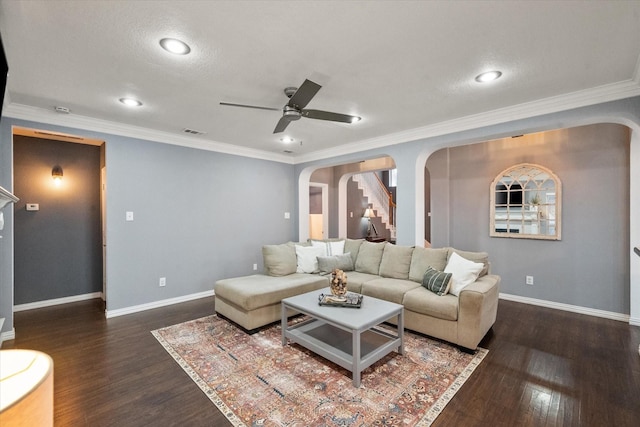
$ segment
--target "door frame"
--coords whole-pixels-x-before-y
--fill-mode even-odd
[[[328,184],[324,183],[310,182],[309,184],[309,188],[314,187],[321,189],[322,205],[323,223],[323,231],[322,235],[323,239],[328,239],[329,223],[329,209],[328,194],[329,188]]]

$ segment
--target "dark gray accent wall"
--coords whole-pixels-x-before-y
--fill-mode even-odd
[[[21,304],[98,292],[102,292],[102,254],[100,204],[100,147],[21,136],[14,137],[14,192],[21,200],[15,204],[15,267],[14,304]],[[51,174],[54,165],[59,165],[63,168],[64,176],[59,187],[54,184]],[[39,204],[39,211],[26,211],[26,204]]]
[[[310,204],[309,211],[310,214],[322,214],[322,189],[317,187],[310,187],[309,200]]]
[[[432,235],[434,247],[449,245],[460,249],[488,251],[493,271],[502,277],[500,292],[619,313],[629,313],[629,130],[625,125],[599,124],[553,131],[441,150],[433,154],[426,163],[431,176]],[[489,187],[494,178],[506,168],[524,162],[540,164],[552,170],[562,182],[562,241],[551,241],[489,237]],[[524,284],[526,275],[534,276],[534,286]]]

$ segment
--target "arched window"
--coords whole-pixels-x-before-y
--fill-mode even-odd
[[[500,173],[491,184],[490,193],[490,236],[495,237],[521,238],[555,240],[561,240],[561,183],[557,176],[550,170],[539,165],[524,163],[509,168]]]

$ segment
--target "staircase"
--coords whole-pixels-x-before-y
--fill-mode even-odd
[[[374,209],[384,225],[390,232],[392,238],[395,238],[396,233],[395,218],[395,204],[392,199],[392,196],[384,185],[375,173],[368,173],[356,174],[351,177],[367,199],[372,208]]]

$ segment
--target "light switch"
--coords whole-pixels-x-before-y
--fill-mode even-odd
[[[290,219],[290,214],[289,212],[285,212],[284,214],[284,218],[286,219]]]
[[[131,211],[127,211],[126,214],[126,221],[133,221],[134,219],[134,213]]]

